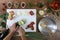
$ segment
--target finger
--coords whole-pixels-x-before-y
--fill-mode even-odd
[[[22,27],[19,27],[20,30],[22,30]]]
[[[24,30],[21,26],[21,30],[23,30],[24,32]]]
[[[26,32],[25,31],[21,26],[20,29],[22,32]]]
[[[13,25],[15,28],[17,27],[15,22]]]
[[[15,26],[15,23],[11,25],[11,26]]]
[[[17,25],[16,30],[19,28]]]

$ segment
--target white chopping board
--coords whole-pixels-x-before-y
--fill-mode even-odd
[[[26,23],[21,27],[26,31],[24,32],[36,32],[36,14],[36,9],[7,9],[7,13],[11,12],[9,11],[14,11],[14,13],[15,17],[11,20],[6,19],[8,20],[7,21],[6,26],[7,24],[6,28],[10,28],[12,24],[13,24],[23,19],[26,19]],[[35,24],[32,26],[34,26],[34,30],[31,30],[31,28],[26,29],[27,25],[31,23],[32,22],[34,22]],[[34,15],[32,16],[28,13],[31,11],[35,12],[34,13]]]

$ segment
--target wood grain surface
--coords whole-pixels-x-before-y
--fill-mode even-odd
[[[43,2],[47,3],[49,1],[47,0],[0,0],[0,15],[4,14],[6,11],[3,11],[4,5],[2,5],[2,3],[6,3],[7,4],[9,2],[13,2],[11,3],[17,2],[21,4],[21,2],[26,2],[27,3],[31,1],[35,4],[39,2]],[[52,38],[54,39],[52,40],[60,40],[60,33],[58,32],[59,33],[55,33]],[[39,22],[41,18],[37,12],[37,25],[38,23]],[[58,29],[60,29],[60,21],[59,23],[60,20],[57,20],[57,25],[59,26]],[[38,12],[38,10],[41,8],[39,8],[35,6],[35,7],[32,8],[36,8]],[[16,37],[16,39],[13,38],[13,40],[17,40],[20,39]],[[29,8],[30,9],[26,4],[26,7],[24,8]],[[44,8],[45,8],[47,4],[43,7]],[[18,8],[21,9],[21,6]],[[31,39],[32,40],[32,38],[28,38]],[[41,32],[36,32],[39,33]],[[12,8],[14,8],[13,6]],[[8,9],[7,7],[6,9]]]

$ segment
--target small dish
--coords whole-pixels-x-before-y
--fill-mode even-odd
[[[19,3],[15,2],[14,5],[15,8],[18,8],[19,7]]]
[[[41,33],[45,35],[51,34],[50,33],[55,33],[57,29],[57,26],[55,20],[52,19],[52,18],[47,17],[40,20],[39,24],[38,24],[38,28]],[[43,25],[41,26],[41,24]],[[44,23],[45,22],[45,23]],[[43,23],[43,24],[42,23]]]
[[[25,8],[26,4],[25,2],[22,2],[21,5],[22,8]]]
[[[13,3],[9,2],[8,1],[7,6],[9,9],[12,8],[12,4]]]

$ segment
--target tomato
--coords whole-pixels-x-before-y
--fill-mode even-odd
[[[5,6],[7,4],[3,3],[1,3]]]
[[[54,2],[50,4],[50,7],[55,10],[59,9],[59,2],[56,0],[54,0]]]
[[[31,30],[34,30],[34,26],[32,26]]]
[[[55,6],[58,7],[58,4],[56,2]]]
[[[33,13],[35,12],[31,11],[29,12],[31,16],[35,14]]]
[[[31,28],[31,30],[34,30],[34,24],[36,23],[32,22],[31,23],[27,25],[26,29]]]
[[[50,7],[53,8],[54,8],[54,4],[50,4]]]

